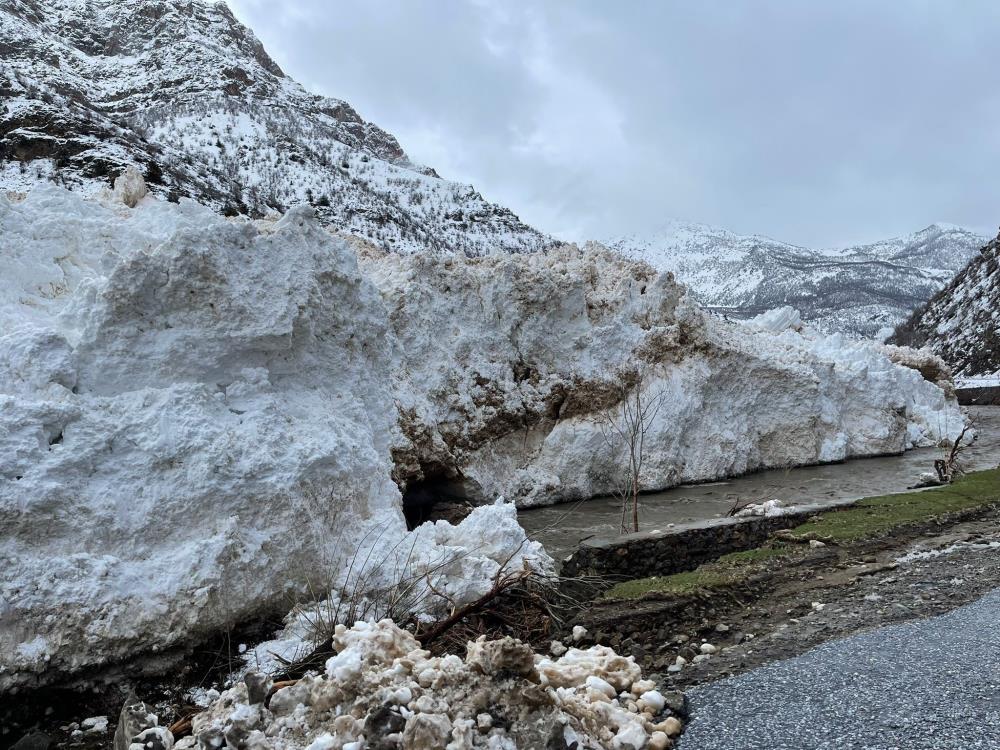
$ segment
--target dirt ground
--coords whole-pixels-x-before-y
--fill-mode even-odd
[[[631,608],[619,603],[596,608],[591,619],[591,636],[632,652],[647,671],[672,688],[681,689],[746,671],[770,662],[796,656],[824,642],[888,624],[937,615],[972,601],[1000,585],[1000,512],[992,510],[977,520],[962,522],[949,527],[909,533],[850,548],[830,546],[811,548],[804,558],[757,577],[735,591],[704,592],[685,605],[639,601]],[[613,610],[620,621],[641,613],[647,617],[659,607],[664,615],[657,628],[649,628],[647,637],[621,637],[608,615]],[[718,650],[695,662],[705,642]],[[678,655],[688,662],[675,667]]]

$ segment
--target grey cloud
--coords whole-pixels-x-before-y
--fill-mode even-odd
[[[987,232],[1000,221],[1000,91],[995,78],[1000,66],[1000,5],[987,0],[961,2],[823,0],[667,2],[394,0],[288,0],[280,4],[255,0],[230,0],[238,16],[250,25],[287,72],[311,89],[346,99],[368,118],[395,134],[414,159],[433,165],[444,175],[474,183],[487,197],[507,205],[540,228],[576,239],[650,230],[667,218],[701,221],[743,232],[759,232],[798,244],[826,246],[911,232],[933,221],[951,221]]]

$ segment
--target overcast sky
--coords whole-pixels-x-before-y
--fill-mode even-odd
[[[832,246],[908,233],[935,221],[953,222],[992,234],[1000,220],[1000,1],[816,0],[563,1],[464,0],[229,0],[238,17],[251,27],[285,71],[313,91],[346,99],[364,116],[395,135],[412,159],[435,167],[442,176],[473,183],[487,198],[508,206],[529,223],[569,240],[651,231],[668,218],[697,221],[810,246]]]

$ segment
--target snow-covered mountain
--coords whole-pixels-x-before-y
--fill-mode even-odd
[[[658,231],[646,236],[632,235],[612,240],[608,245],[628,256],[644,259],[661,270],[670,270],[708,307],[739,317],[749,317],[786,304],[798,308],[807,322],[820,329],[872,336],[882,328],[894,326],[944,286],[987,240],[973,232],[952,225],[935,224],[911,235],[875,243],[832,250],[816,250],[795,246],[758,235],[742,235],[699,224],[671,222]]]
[[[894,340],[903,344],[915,346],[928,346],[951,366],[957,375],[980,376],[1000,373],[1000,235],[981,249],[944,289],[939,292],[921,309],[915,312],[895,333]]]
[[[174,199],[185,196],[230,214],[260,215],[309,200],[327,224],[395,250],[442,249],[473,255],[500,251],[527,252],[547,245],[550,238],[520,221],[510,210],[488,202],[471,186],[439,178],[433,170],[411,162],[394,137],[360,117],[347,102],[311,94],[281,71],[249,29],[239,23],[225,4],[172,0],[0,0],[0,190],[24,192],[39,181],[52,180],[80,192],[93,193],[103,188],[129,164],[138,165],[152,191]]]

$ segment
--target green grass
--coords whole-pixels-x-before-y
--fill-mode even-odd
[[[849,508],[823,513],[788,532],[792,537],[822,539],[845,543],[883,535],[897,528],[930,521],[939,516],[976,508],[1000,502],[1000,468],[968,474],[950,485],[922,491],[875,497],[861,500]]]
[[[604,596],[608,599],[637,599],[649,596],[681,596],[704,590],[715,589],[736,584],[744,580],[770,560],[787,557],[795,552],[792,548],[766,546],[727,554],[694,570],[661,577],[652,577],[623,582],[610,589]]]
[[[688,594],[701,590],[717,588],[733,584],[740,576],[715,570],[704,570],[700,568],[694,571],[689,571],[663,577],[653,577],[633,580],[620,583],[605,593],[605,599],[638,599],[652,595],[666,595],[671,596]]]
[[[845,543],[881,536],[897,528],[920,524],[948,514],[1000,503],[1000,469],[970,473],[948,486],[916,492],[866,498],[848,508],[820,513],[811,520],[786,533],[804,540],[813,538]],[[789,546],[774,543],[757,548],[727,554],[694,570],[661,577],[650,577],[620,583],[604,594],[605,599],[634,599],[688,595],[700,591],[722,588],[740,583],[772,563],[799,554],[804,547],[796,544]]]
[[[747,550],[730,553],[719,558],[714,564],[733,567],[741,567],[783,558],[793,554],[793,549],[785,546],[765,546]]]

